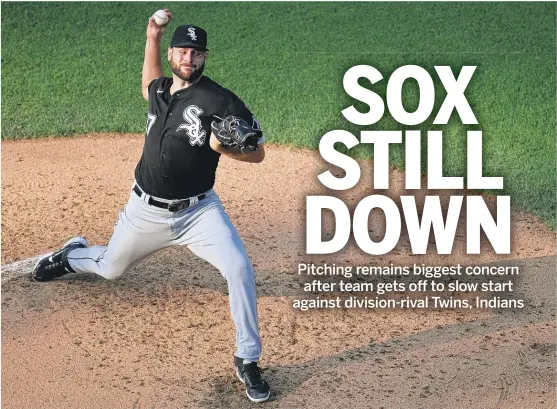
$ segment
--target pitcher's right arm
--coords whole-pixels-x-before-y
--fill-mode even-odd
[[[163,26],[159,26],[155,21],[154,17],[152,15],[147,26],[146,39],[146,43],[144,60],[142,72],[142,93],[144,98],[148,101],[148,86],[153,80],[164,75],[161,60],[161,41],[167,24]],[[168,16],[170,22],[172,18],[172,15],[168,9],[164,9]]]

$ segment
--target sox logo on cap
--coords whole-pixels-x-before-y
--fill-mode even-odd
[[[196,41],[197,39],[197,37],[195,33],[195,28],[191,27],[189,28],[188,29],[188,35],[193,39],[191,40]]]

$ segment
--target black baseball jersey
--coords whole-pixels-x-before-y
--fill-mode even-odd
[[[199,81],[170,95],[171,78],[161,77],[152,81],[148,86],[149,106],[143,153],[135,171],[136,181],[145,192],[153,196],[166,199],[183,199],[203,193],[213,187],[220,154],[210,149],[211,122],[232,115],[242,117],[256,129],[260,129],[257,120],[241,100],[232,92],[218,84],[206,76],[202,76]]]

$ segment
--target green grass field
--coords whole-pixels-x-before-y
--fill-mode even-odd
[[[268,141],[315,148],[322,134],[332,129],[347,129],[357,134],[362,129],[404,129],[387,114],[379,123],[369,127],[352,126],[341,116],[340,110],[354,103],[342,90],[342,76],[348,68],[357,64],[374,65],[387,78],[398,66],[409,64],[421,65],[434,75],[434,65],[450,65],[455,71],[464,65],[478,65],[466,94],[480,123],[476,126],[462,126],[454,115],[447,127],[432,126],[433,117],[417,129],[443,129],[445,136],[445,169],[447,175],[465,175],[466,129],[484,130],[484,174],[505,177],[505,194],[511,194],[514,205],[537,214],[555,228],[556,176],[556,56],[555,52],[556,8],[554,3],[210,3],[175,2],[169,4],[175,17],[168,31],[183,23],[194,23],[208,29],[210,53],[206,73],[241,96],[258,116],[266,131]],[[146,23],[149,16],[165,3],[9,3],[2,3],[2,138],[7,139],[100,132],[144,132],[147,105],[139,93]],[[404,88],[409,108],[416,104],[416,87],[410,83]],[[403,151],[400,147],[391,153],[391,162],[403,168]],[[353,150],[355,155],[367,157],[373,153],[369,146],[361,145]],[[373,88],[384,96],[386,80]],[[441,87],[437,95],[437,109],[445,96]],[[168,32],[163,41],[168,44],[170,36]]]

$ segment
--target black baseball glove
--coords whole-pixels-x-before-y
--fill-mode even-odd
[[[211,125],[212,131],[221,144],[222,146],[239,149],[245,148],[254,151],[258,149],[258,141],[262,135],[261,131],[252,128],[243,118],[234,116],[228,116],[219,122],[213,121]]]

